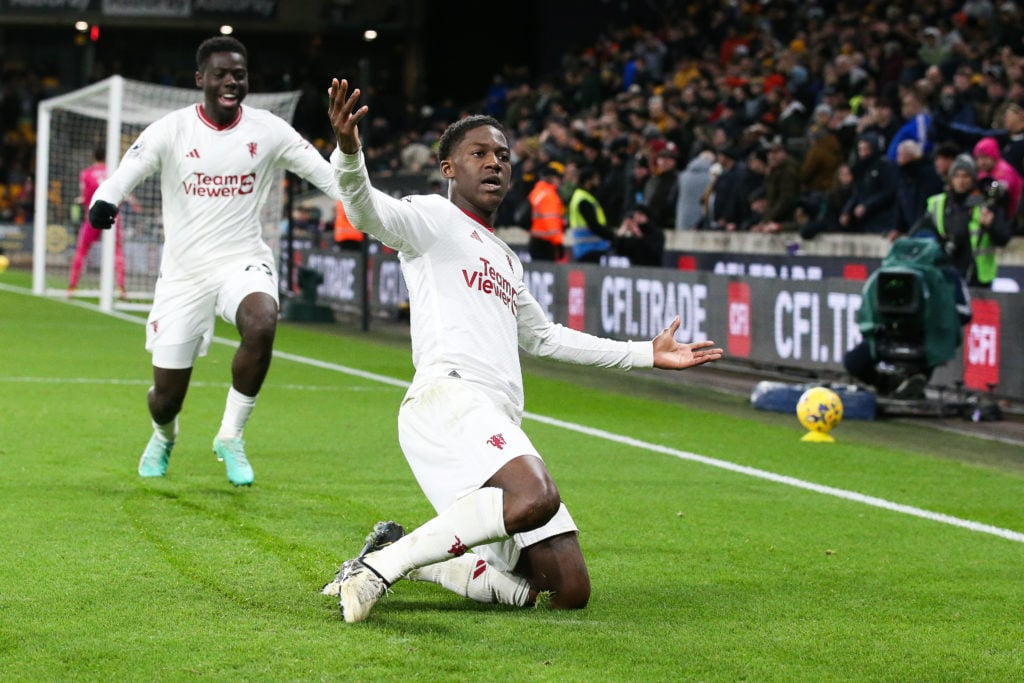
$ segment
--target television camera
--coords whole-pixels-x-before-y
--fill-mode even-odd
[[[903,238],[895,241],[880,268],[870,275],[862,291],[861,307],[857,314],[857,322],[863,337],[868,344],[879,378],[875,388],[880,396],[924,394],[925,385],[935,368],[953,359],[962,343],[962,327],[966,322],[958,311],[958,299],[968,296],[959,277],[948,265],[948,255],[934,239]]]

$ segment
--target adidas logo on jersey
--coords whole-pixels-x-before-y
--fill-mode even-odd
[[[470,237],[482,243],[482,240],[477,232],[475,230],[471,233]]]
[[[200,155],[197,149],[193,148],[191,151],[186,154],[186,157],[190,158],[199,159]]]

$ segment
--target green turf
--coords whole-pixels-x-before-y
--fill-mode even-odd
[[[837,444],[804,444],[795,417],[754,411],[740,399],[649,376],[527,362],[527,411],[675,450],[682,458],[528,419],[525,423],[581,528],[594,588],[590,607],[580,612],[560,612],[475,605],[432,585],[399,582],[363,624],[344,624],[332,599],[317,593],[342,560],[355,553],[373,522],[390,517],[414,527],[432,516],[396,445],[395,414],[404,389],[335,370],[337,365],[407,381],[412,373],[407,340],[400,334],[362,333],[352,327],[281,325],[277,350],[332,366],[324,368],[278,356],[245,437],[257,477],[252,489],[233,489],[209,447],[222,413],[233,348],[217,342],[197,365],[167,478],[141,481],[134,469],[151,430],[143,402],[150,375],[142,324],[0,287],[0,681],[68,680],[783,681],[1011,681],[1024,672],[1024,543],[802,489],[685,458],[690,453],[1016,532],[1024,532],[1024,466],[1012,447],[912,426],[848,421],[836,429]],[[8,271],[0,284],[27,285],[25,274]],[[993,456],[979,461],[954,456],[985,450]]]

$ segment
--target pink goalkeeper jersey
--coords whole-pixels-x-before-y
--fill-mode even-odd
[[[172,278],[204,273],[227,259],[254,257],[273,264],[272,251],[262,238],[263,228],[260,213],[270,191],[280,191],[275,181],[275,169],[287,169],[304,178],[336,200],[340,197],[330,165],[317,150],[284,120],[266,110],[244,106],[235,122],[221,128],[208,119],[198,104],[171,112],[147,127],[124,156],[115,172],[98,188],[93,198],[119,205],[137,184],[154,173],[160,172],[164,242],[160,277]],[[272,218],[275,229],[279,218]]]
[[[106,179],[107,175],[106,165],[102,163],[95,163],[83,169],[80,173],[79,180],[80,195],[83,205],[87,207],[91,204],[94,194],[101,183]]]
[[[409,393],[414,393],[427,383],[453,375],[479,384],[497,393],[516,416],[521,418],[524,404],[519,347],[532,354],[578,364],[628,369],[653,366],[652,342],[615,341],[594,336],[551,323],[523,282],[523,266],[515,253],[489,230],[441,195],[419,195],[398,199],[371,187],[361,152],[350,156],[336,150],[332,157],[347,216],[358,228],[398,251],[410,298],[412,353],[416,373]]]

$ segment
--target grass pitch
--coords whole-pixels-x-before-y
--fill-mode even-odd
[[[415,527],[432,515],[397,446],[395,412],[412,371],[407,339],[335,326],[281,325],[271,372],[245,436],[257,479],[252,489],[233,489],[209,447],[223,410],[235,334],[225,326],[207,358],[198,361],[167,478],[142,481],[134,469],[151,430],[144,402],[151,372],[140,318],[104,315],[87,306],[31,297],[26,273],[9,271],[0,276],[0,675],[3,681],[69,680],[664,681],[1018,681],[1024,668],[1024,455],[1011,446],[894,423],[842,423],[835,444],[804,443],[795,417],[755,412],[743,400],[656,375],[527,363],[527,430],[544,456],[579,526],[595,589],[584,611],[562,612],[475,605],[432,585],[399,582],[363,624],[344,624],[335,601],[317,592],[380,518]]]

